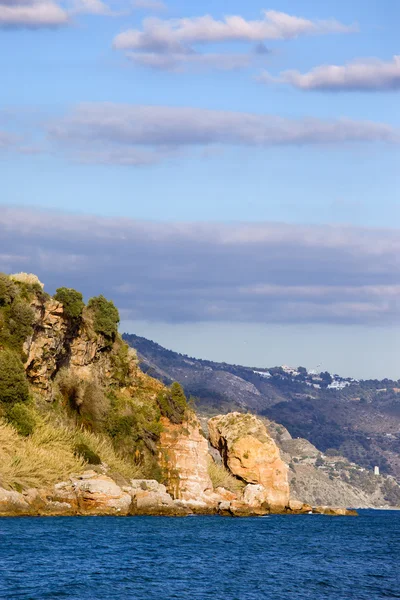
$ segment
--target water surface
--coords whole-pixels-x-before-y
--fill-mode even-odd
[[[267,598],[273,600],[302,599],[323,600],[373,600],[381,598],[400,598],[400,511],[360,511],[359,518],[329,517],[314,515],[235,519],[218,517],[160,518],[143,517],[125,518],[101,517],[67,518],[30,518],[0,519],[0,599],[40,600],[63,598],[73,600],[131,599],[150,600],[258,600]]]

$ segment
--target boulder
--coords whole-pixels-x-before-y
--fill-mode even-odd
[[[69,481],[60,483],[55,485],[53,494],[51,500],[57,502],[69,504],[78,514],[95,514],[118,515],[128,515],[132,499],[130,494],[124,491],[110,478],[104,475],[99,475],[94,471],[87,471],[82,474],[71,476]]]
[[[237,413],[238,412],[215,417],[209,420],[208,425],[211,444],[220,451],[225,466],[236,476],[251,485],[261,486],[263,490],[250,488],[247,494],[254,507],[258,497],[260,507],[264,504],[268,505],[271,512],[285,512],[289,502],[288,467],[281,458],[279,449],[267,431],[265,425],[253,415]]]
[[[130,514],[137,515],[159,515],[174,516],[185,515],[189,513],[189,509],[179,505],[173,499],[167,492],[166,487],[154,480],[131,480],[131,486],[123,489],[131,495],[132,501],[130,509]]]
[[[0,488],[0,516],[12,516],[27,515],[31,514],[31,509],[29,504],[26,500],[23,495],[15,491],[11,491]]]
[[[313,511],[311,505],[302,502],[294,499],[290,499],[289,504],[289,508],[288,506],[289,512],[296,514],[307,514]]]
[[[313,513],[318,514],[333,516],[358,516],[357,511],[348,509],[341,507],[318,506],[318,507],[313,508]]]

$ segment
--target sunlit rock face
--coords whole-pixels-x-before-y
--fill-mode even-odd
[[[209,419],[208,425],[211,444],[220,451],[225,465],[234,475],[249,484],[246,501],[254,506],[266,503],[272,511],[281,512],[289,505],[289,496],[288,468],[281,458],[279,449],[268,433],[264,424],[253,415],[237,413],[226,414]]]
[[[173,498],[188,501],[200,501],[206,503],[210,502],[208,492],[212,491],[212,484],[208,472],[208,442],[202,433],[199,421],[194,413],[189,413],[182,424],[172,424],[167,418],[162,418],[163,430],[161,434],[159,448],[159,460],[168,492]]]

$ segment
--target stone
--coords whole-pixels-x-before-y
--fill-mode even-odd
[[[312,508],[311,505],[302,502],[294,499],[290,499],[289,503],[289,507],[288,507],[290,512],[298,514],[306,514],[312,512]]]
[[[190,411],[182,424],[173,424],[167,419],[163,417],[162,422],[163,429],[160,437],[159,448],[159,462],[165,477],[167,490],[174,499],[189,501],[206,501],[205,491],[214,489],[208,473],[208,442],[202,434],[198,417]]]
[[[131,494],[122,490],[112,479],[104,475],[99,475],[93,471],[89,471],[79,475],[71,476],[69,482],[63,482],[55,485],[52,500],[58,502],[70,504],[71,510],[75,510],[79,514],[127,515],[130,510],[132,499]]]
[[[248,484],[245,488],[243,492],[243,499],[249,506],[254,507],[258,507],[268,502],[268,492],[263,485],[257,484]]]
[[[31,514],[31,509],[29,504],[21,493],[15,491],[11,491],[0,488],[0,516],[10,516],[27,515]]]
[[[318,507],[313,508],[313,513],[318,514],[333,516],[358,516],[357,511],[348,509],[341,507],[318,506]]]
[[[263,486],[264,492],[259,488],[255,491],[251,487],[248,492],[248,498],[254,505],[258,497],[261,506],[266,503],[272,512],[285,512],[289,502],[288,467],[281,458],[279,449],[271,437],[262,421],[255,416],[236,412],[215,417],[209,420],[208,425],[211,443],[220,452],[226,467],[230,470],[232,474],[249,484]]]

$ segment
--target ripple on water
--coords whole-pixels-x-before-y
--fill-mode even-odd
[[[375,600],[381,598],[400,598],[400,513],[392,511],[362,511],[359,518],[332,518],[321,516],[276,516],[254,519],[233,519],[214,517],[199,517],[187,519],[138,517],[132,518],[92,518],[0,519],[0,598],[6,600],[54,600],[58,598],[94,600],[112,599],[165,600],[260,600],[266,598],[273,600]]]

